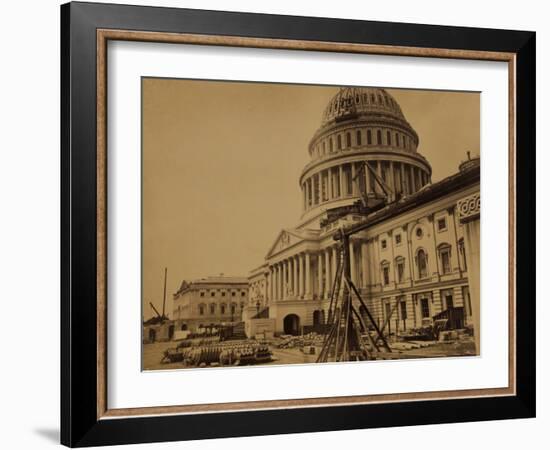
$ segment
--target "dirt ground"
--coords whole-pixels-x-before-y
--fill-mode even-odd
[[[475,355],[475,346],[473,340],[439,343],[433,343],[425,347],[402,351],[394,350],[391,360],[392,359],[428,358],[443,357],[471,356]],[[176,347],[177,342],[158,342],[156,343],[143,345],[143,370],[161,370],[184,369],[182,362],[164,364],[160,362],[166,349]],[[274,360],[264,365],[300,364],[315,363],[317,355],[311,355],[305,354],[298,348],[292,348],[280,349],[274,345],[270,346],[273,353]]]

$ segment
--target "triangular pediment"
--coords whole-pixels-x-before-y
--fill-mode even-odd
[[[306,236],[301,233],[291,229],[284,229],[281,230],[270,249],[267,255],[267,258],[297,244],[302,241],[308,238],[308,236]]]

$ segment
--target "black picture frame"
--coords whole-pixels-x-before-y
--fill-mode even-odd
[[[61,444],[73,447],[308,432],[535,417],[535,412],[535,130],[535,48],[536,36],[534,32],[271,15],[76,2],[61,6],[61,343]],[[221,413],[172,415],[103,419],[97,417],[97,270],[96,82],[97,29],[130,30],[366,44],[506,52],[516,54],[516,239],[516,395],[509,396],[283,409]]]

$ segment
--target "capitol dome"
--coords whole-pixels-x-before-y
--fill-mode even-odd
[[[392,96],[383,89],[379,88],[366,88],[348,87],[342,89],[330,100],[325,109],[322,118],[322,124],[323,126],[333,121],[338,121],[343,120],[361,115],[384,115],[393,117],[399,120],[406,120],[399,105]]]
[[[359,199],[362,192],[380,194],[382,190],[369,170],[362,171],[366,161],[393,193],[393,199],[414,193],[430,182],[432,169],[428,161],[418,152],[419,140],[418,135],[406,119],[401,107],[392,95],[383,88],[343,87],[330,99],[322,115],[320,126],[311,139],[308,150],[311,159],[302,172],[299,183],[302,189],[304,217],[306,219],[327,210],[352,204]]]

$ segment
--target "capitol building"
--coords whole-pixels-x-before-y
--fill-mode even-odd
[[[375,320],[381,324],[390,316],[387,330],[397,333],[419,327],[447,311],[456,311],[454,318],[463,326],[472,326],[479,337],[479,230],[480,180],[479,159],[468,156],[453,175],[432,184],[431,164],[421,153],[420,139],[395,99],[383,88],[341,88],[329,102],[321,116],[320,125],[306,148],[310,158],[300,174],[296,195],[301,195],[302,212],[294,227],[281,229],[266,252],[265,260],[249,273],[247,303],[242,314],[249,336],[269,327],[279,334],[298,334],[319,328],[326,322],[339,252],[334,236],[340,228],[368,222],[369,226],[353,235],[350,242],[351,277]],[[365,212],[365,202],[380,205]]]

